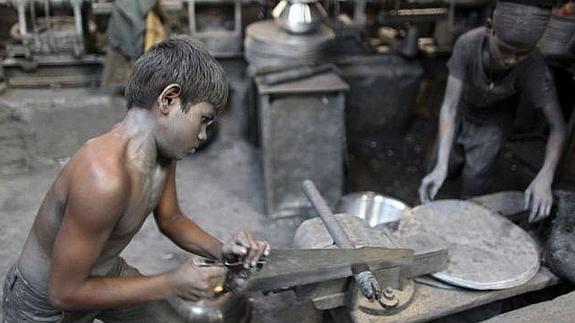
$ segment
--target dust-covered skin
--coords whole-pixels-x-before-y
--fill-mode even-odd
[[[183,110],[180,98],[180,85],[172,84],[165,88],[152,109],[131,108],[124,119],[106,134],[88,141],[66,164],[45,196],[18,262],[23,275],[40,292],[46,294],[53,305],[60,310],[84,310],[105,309],[176,296],[194,300],[213,296],[213,288],[222,284],[225,273],[222,268],[198,268],[189,262],[170,273],[144,277],[98,277],[108,272],[121,252],[141,227],[148,215],[153,212],[160,230],[182,248],[200,255],[219,259],[234,254],[245,261],[247,267],[270,249],[267,243],[254,240],[249,233],[243,232],[235,239],[224,245],[204,231],[182,213],[178,205],[175,183],[176,160],[195,149],[206,136],[206,128],[215,117],[216,111],[210,103],[202,102]]]
[[[451,166],[456,148],[464,151],[463,174],[463,197],[467,198],[482,194],[491,175],[496,157],[502,145],[505,136],[501,135],[496,144],[486,139],[489,134],[488,127],[499,127],[502,134],[508,132],[509,122],[516,104],[512,102],[517,91],[523,93],[528,97],[535,108],[540,109],[550,128],[543,166],[525,191],[524,207],[531,210],[529,222],[537,222],[550,214],[553,199],[551,187],[555,171],[563,151],[566,134],[566,126],[556,97],[554,84],[543,59],[537,50],[516,49],[502,41],[490,28],[478,28],[463,35],[457,42],[448,66],[450,70],[446,91],[440,114],[437,158],[435,166],[429,174],[423,178],[418,192],[422,203],[431,202],[450,173]],[[474,138],[465,144],[458,143],[460,134],[469,130],[469,124],[476,128]]]
[[[157,204],[166,184],[167,174],[175,172],[175,163],[167,159],[162,160],[157,151],[162,145],[158,144],[157,149],[153,133],[155,128],[171,129],[170,125],[183,128],[182,123],[190,119],[197,119],[202,115],[213,115],[214,111],[208,104],[201,104],[190,111],[188,118],[181,118],[182,111],[173,108],[173,113],[165,113],[165,119],[155,125],[148,111],[141,109],[130,110],[123,121],[115,126],[110,132],[89,141],[78,151],[64,167],[47,193],[41,206],[19,261],[26,277],[33,283],[47,290],[47,286],[51,256],[65,214],[73,211],[70,207],[95,208],[102,208],[102,213],[111,214],[124,213],[116,219],[110,221],[116,222],[95,263],[93,270],[98,273],[99,267],[105,267],[107,261],[118,255],[128,243]],[[178,129],[159,136],[165,147],[172,137],[183,134],[183,130],[187,130],[192,133],[192,140],[182,140],[181,146],[167,149],[164,155],[174,158],[180,156],[199,142],[202,130],[194,123],[200,124],[191,120],[191,129]],[[117,193],[115,204],[108,204],[113,197],[110,193]],[[77,200],[82,201],[82,205],[75,206]],[[39,267],[38,259],[42,260]],[[67,248],[73,246],[63,245]],[[175,120],[180,116],[180,121]]]

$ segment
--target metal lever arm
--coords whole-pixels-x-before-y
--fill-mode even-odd
[[[336,245],[341,248],[354,248],[353,244],[340,224],[333,214],[314,184],[311,180],[305,180],[303,183],[303,188],[306,195],[312,204],[315,210],[322,220],[327,230],[333,239]],[[379,285],[372,272],[367,269],[354,273],[354,278],[362,293],[367,299],[379,299],[381,292]]]

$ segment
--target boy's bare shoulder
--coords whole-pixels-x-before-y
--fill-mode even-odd
[[[121,153],[114,148],[114,144],[98,138],[87,141],[72,157],[64,167],[58,177],[52,189],[58,194],[58,198],[65,203],[65,213],[68,218],[77,220],[71,222],[86,230],[108,230],[113,227],[126,209],[130,193],[130,180],[126,167],[122,165]]]
[[[73,191],[77,190],[88,191],[97,196],[109,196],[124,197],[127,193],[130,183],[129,173],[124,162],[124,155],[121,147],[104,136],[101,136],[87,141],[76,153],[70,160],[63,173],[69,188]]]

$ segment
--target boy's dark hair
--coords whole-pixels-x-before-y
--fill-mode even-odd
[[[228,88],[223,67],[207,51],[200,43],[187,37],[177,37],[156,44],[137,60],[125,90],[128,110],[133,107],[149,108],[154,102],[166,86],[177,82],[181,87],[181,94],[182,106],[185,113],[190,105],[202,102],[212,103],[218,112],[227,102]]]

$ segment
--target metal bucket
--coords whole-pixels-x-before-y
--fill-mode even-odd
[[[408,205],[399,200],[373,192],[358,192],[345,195],[342,199],[339,206],[339,211],[366,220],[371,227],[381,224],[393,225],[398,223],[406,211],[410,209]]]

